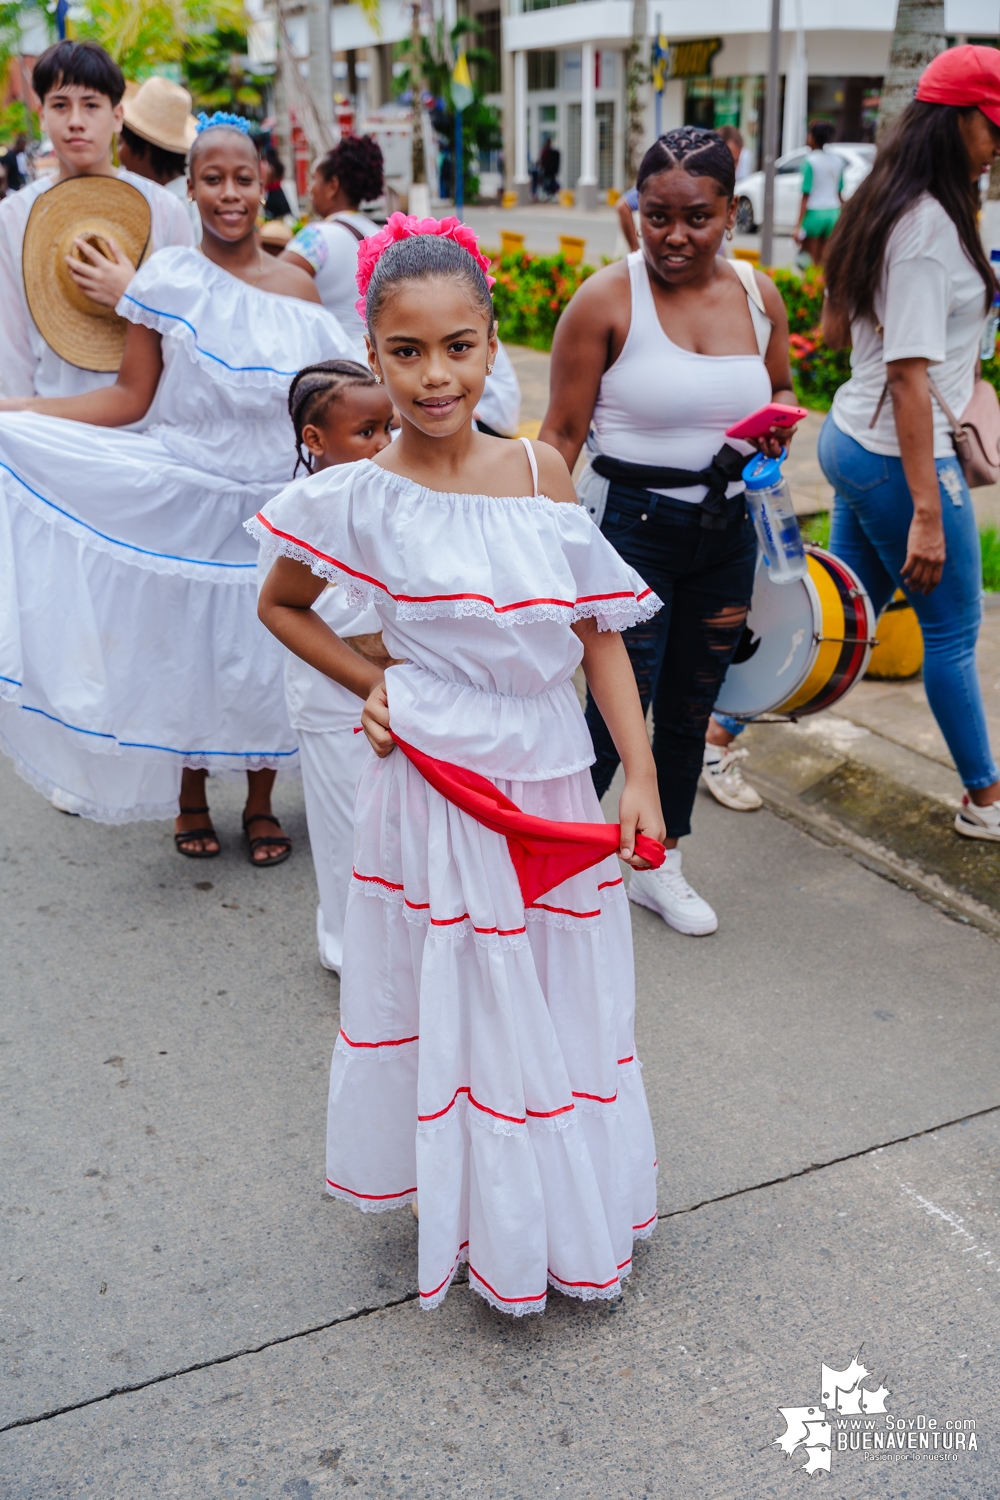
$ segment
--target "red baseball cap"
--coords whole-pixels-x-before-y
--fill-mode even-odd
[[[960,45],[940,53],[921,75],[915,97],[919,101],[958,106],[978,106],[990,121],[1000,128],[1000,50],[990,46]]]

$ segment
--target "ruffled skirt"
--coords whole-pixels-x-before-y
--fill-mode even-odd
[[[150,435],[102,428],[26,413],[0,417],[0,743],[26,778],[49,796],[57,787],[74,811],[111,823],[175,813],[182,766],[207,767],[216,775],[266,767],[297,769],[297,750],[283,700],[283,649],[257,620],[256,549],[243,531],[242,520],[276,484],[245,485],[190,466]]]
[[[653,1135],[633,1039],[634,979],[629,911],[617,862],[614,858],[562,884],[526,910],[505,842],[433,790],[401,753],[369,760],[358,783],[354,869],[346,916],[340,1031],[332,1062],[328,1120],[327,1181],[329,1193],[373,1213],[419,1200],[419,1286],[422,1307],[440,1304],[460,1263],[468,1260],[470,1286],[498,1309],[515,1314],[544,1310],[548,1286],[583,1299],[615,1297],[631,1267],[633,1240],[650,1235],[656,1221],[656,1162]],[[498,782],[502,790],[528,813],[564,821],[598,821],[602,817],[588,771],[539,783]]]

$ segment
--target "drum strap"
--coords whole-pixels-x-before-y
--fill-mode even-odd
[[[708,492],[700,503],[702,529],[723,530],[729,524],[726,492],[730,484],[739,480],[748,458],[726,443],[714,456],[708,468],[698,471],[631,463],[604,455],[596,455],[591,461],[591,467],[596,473],[610,481],[642,489],[680,489],[705,486]]]

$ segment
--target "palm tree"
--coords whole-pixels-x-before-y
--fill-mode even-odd
[[[896,119],[913,97],[919,76],[932,60],[946,48],[944,9],[943,0],[899,0],[888,69],[883,83],[879,109],[877,135],[881,143]]]

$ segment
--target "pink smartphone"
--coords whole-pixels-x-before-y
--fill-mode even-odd
[[[773,427],[789,428],[804,420],[808,414],[807,410],[794,406],[771,403],[750,415],[726,430],[725,436],[742,440],[749,440],[768,435]]]

